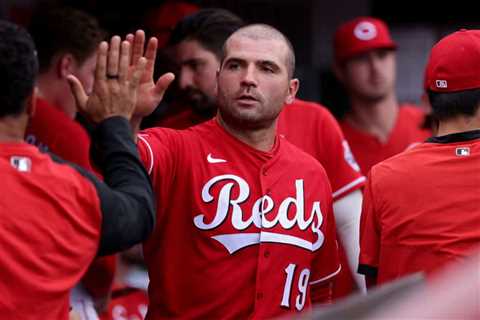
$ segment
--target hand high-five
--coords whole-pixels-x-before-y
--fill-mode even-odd
[[[153,78],[155,61],[158,43],[157,39],[153,37],[149,39],[145,52],[144,53],[145,37],[145,33],[141,30],[137,30],[135,34],[128,34],[125,39],[130,43],[132,50],[131,65],[136,66],[141,57],[145,57],[147,61],[145,71],[142,75],[138,91],[138,97],[134,115],[138,117],[143,117],[149,115],[158,105],[161,101],[166,90],[175,77],[172,73],[167,73],[161,76],[155,84]]]
[[[83,113],[93,121],[97,123],[109,117],[116,116],[123,116],[130,120],[136,106],[141,101],[141,108],[148,108],[147,102],[159,104],[166,89],[174,77],[173,74],[167,74],[161,77],[155,86],[152,79],[156,50],[156,39],[150,39],[146,57],[142,57],[144,37],[143,31],[137,33],[143,33],[143,41],[141,37],[133,43],[133,53],[131,54],[132,41],[123,41],[117,36],[112,37],[110,43],[102,42],[99,46],[97,53],[97,63],[95,73],[95,80],[92,94],[88,96],[79,80],[71,74],[68,79],[79,109]],[[150,112],[154,109],[152,105]]]

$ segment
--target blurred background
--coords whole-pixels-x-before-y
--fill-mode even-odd
[[[393,1],[371,0],[337,0],[333,1],[309,0],[200,0],[180,2],[202,7],[219,7],[229,9],[247,21],[268,23],[278,28],[290,38],[295,48],[297,57],[297,76],[301,81],[300,98],[320,102],[330,108],[337,116],[348,102],[331,71],[332,55],[332,38],[337,25],[359,15],[371,15],[384,19],[391,29],[392,35],[399,46],[397,53],[398,74],[397,79],[397,92],[400,102],[410,102],[419,104],[422,93],[423,73],[429,50],[440,37],[461,28],[478,28],[480,19],[474,1],[458,0],[450,2],[411,0]],[[174,3],[180,1],[164,0],[148,1],[144,0],[122,1],[77,0],[0,0],[0,17],[8,19],[23,25],[27,25],[32,14],[36,11],[59,5],[66,5],[87,11],[98,18],[103,28],[112,34],[124,34],[140,28],[148,30],[155,29],[155,34],[164,33],[167,38],[170,27],[167,21],[176,13],[162,12],[161,8],[166,2]]]

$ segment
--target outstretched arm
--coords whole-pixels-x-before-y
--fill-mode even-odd
[[[92,94],[88,96],[78,79],[73,76],[68,77],[71,87],[79,108],[90,120],[98,124],[92,142],[92,153],[103,172],[105,183],[99,181],[96,177],[77,167],[79,172],[92,182],[97,192],[103,219],[102,220],[99,254],[107,254],[123,250],[145,239],[153,229],[155,220],[153,194],[148,175],[145,170],[139,158],[128,121],[132,116],[137,100],[138,87],[147,63],[145,57],[140,57],[137,62],[130,67],[130,43],[126,41],[121,42],[120,37],[113,37],[110,43],[102,42],[99,46],[98,51],[94,85]]]

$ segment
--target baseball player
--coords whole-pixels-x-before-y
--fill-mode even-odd
[[[372,165],[401,152],[415,144],[423,141],[431,135],[431,131],[423,128],[425,116],[421,108],[411,105],[399,105],[395,92],[396,60],[395,52],[396,44],[391,38],[386,24],[381,20],[370,17],[360,17],[342,24],[337,30],[334,37],[334,52],[335,56],[334,73],[346,89],[350,100],[350,108],[340,123],[342,130],[363,173],[367,175]]]
[[[429,99],[434,117],[439,123],[437,136],[430,138],[425,142],[372,168],[365,192],[361,229],[361,250],[359,271],[367,276],[370,284],[380,284],[410,273],[424,271],[428,276],[450,262],[465,258],[480,242],[480,202],[480,173],[478,169],[480,164],[480,75],[471,71],[480,69],[480,30],[462,30],[443,38],[432,48],[426,72]]]
[[[323,169],[317,161],[276,134],[277,118],[284,104],[292,102],[298,89],[298,80],[292,78],[294,67],[294,53],[289,41],[276,29],[265,25],[251,25],[238,30],[230,36],[225,45],[224,56],[218,75],[218,98],[219,112],[216,118],[186,130],[178,131],[162,128],[149,129],[139,134],[138,147],[157,194],[157,228],[144,247],[144,253],[150,276],[148,319],[173,318],[268,318],[309,309],[313,302],[327,302],[330,297],[330,281],[340,270],[337,254],[330,185]],[[140,100],[150,100],[149,104],[137,105],[137,116],[148,114],[157,103],[155,86],[150,79],[139,91]],[[146,56],[152,62],[155,52],[155,40],[147,46]],[[132,122],[138,125],[138,118]]]
[[[334,298],[344,296],[352,292],[355,287],[352,277],[354,273],[357,286],[364,291],[365,287],[363,276],[356,273],[358,265],[359,243],[359,228],[361,205],[361,188],[365,179],[361,174],[348,145],[336,121],[327,109],[315,103],[295,99],[292,103],[286,105],[280,114],[278,122],[278,132],[290,142],[316,158],[326,170],[333,192],[335,217],[341,241],[341,259],[344,266],[335,281],[334,288]],[[169,41],[174,60],[179,64],[178,81],[181,92],[179,99],[191,107],[175,116],[162,120],[158,125],[179,129],[183,129],[210,119],[217,110],[215,73],[219,67],[222,54],[222,47],[227,37],[244,24],[242,20],[226,10],[212,9],[205,9],[179,22],[176,26]]]
[[[85,110],[98,124],[94,140],[97,151],[93,153],[104,173],[108,186],[99,181],[95,176],[79,166],[68,163],[52,155],[44,153],[23,141],[28,119],[35,110],[35,91],[34,87],[38,66],[35,47],[31,38],[26,31],[6,21],[0,21],[0,80],[2,84],[0,98],[0,170],[2,179],[0,205],[1,226],[0,243],[2,250],[0,257],[0,316],[5,319],[67,319],[69,312],[69,291],[79,281],[96,254],[103,255],[122,250],[145,239],[153,229],[155,220],[152,191],[147,173],[140,161],[130,131],[128,121],[136,101],[135,95],[146,60],[140,59],[129,74],[129,42],[124,42],[120,55],[118,46],[112,48],[107,60],[107,46],[104,42],[99,50],[96,85],[90,98],[84,101]],[[116,76],[106,79],[107,61],[109,73]]]

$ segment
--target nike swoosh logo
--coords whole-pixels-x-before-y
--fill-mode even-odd
[[[211,154],[210,152],[207,157],[207,161],[210,163],[223,163],[227,162],[226,160],[218,158],[214,158]]]

